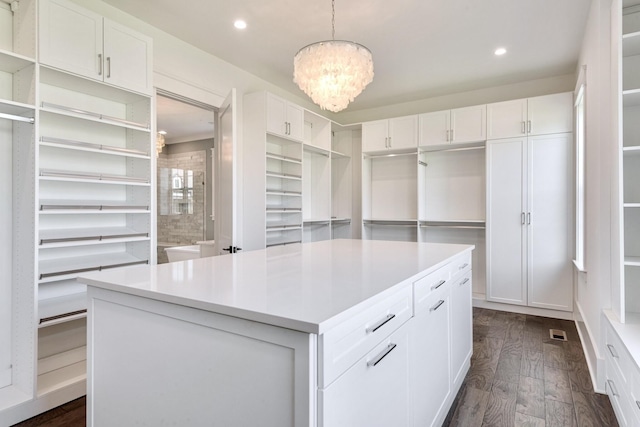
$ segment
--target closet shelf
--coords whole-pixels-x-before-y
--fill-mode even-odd
[[[622,48],[623,53],[623,57],[626,57],[640,55],[640,32],[636,32],[630,33],[622,35],[623,50]]]
[[[629,90],[624,90],[623,93],[623,103],[624,107],[629,107],[636,106],[640,105],[640,89],[631,89]]]
[[[40,230],[39,235],[39,244],[41,248],[85,245],[101,243],[111,243],[149,240],[149,232],[142,232],[125,227],[100,227],[98,228],[89,228],[85,229],[81,228],[48,230]]]
[[[640,146],[625,146],[627,147],[623,147],[623,152],[625,156],[633,156],[640,155]]]
[[[69,321],[84,317],[86,317],[87,303],[86,286],[82,285],[84,288],[82,291],[52,298],[40,299],[38,303],[38,309],[39,327],[44,327]]]
[[[9,115],[18,116],[25,119],[32,119],[35,114],[35,106],[31,105],[4,99],[0,99],[0,112],[4,113]]]
[[[291,191],[273,190],[267,189],[266,192],[267,195],[282,196],[296,197],[300,197],[302,196],[302,192],[298,191]]]
[[[279,231],[284,231],[299,230],[303,227],[299,224],[296,224],[292,225],[267,225],[266,227],[266,231],[267,233]]]
[[[267,207],[266,209],[266,213],[301,213],[303,209],[299,208],[290,208],[284,207],[274,206],[272,207]]]
[[[637,257],[627,256],[624,259],[624,264],[625,266],[629,266],[640,267],[640,256]]]
[[[295,164],[301,164],[303,160],[295,158],[266,152],[266,158],[282,161]]]
[[[331,158],[334,159],[346,159],[350,158],[350,156],[346,154],[336,151],[331,151]]]
[[[303,224],[308,225],[325,225],[323,224],[329,225],[331,221],[331,219],[325,218],[303,218]]]
[[[149,159],[150,157],[148,152],[132,149],[111,146],[86,142],[42,136],[40,140],[40,145],[83,151],[96,152],[135,158]]]
[[[56,258],[40,260],[38,268],[39,274],[39,280],[43,283],[47,282],[73,278],[80,273],[92,271],[100,271],[106,269],[130,266],[144,264],[148,264],[148,260],[144,260],[137,258],[130,254],[122,252],[73,257]]]
[[[363,221],[365,225],[386,226],[408,226],[417,227],[417,219],[388,219],[376,218],[374,219],[364,219]]]
[[[290,241],[286,241],[271,243],[267,242],[266,247],[267,248],[279,246],[283,246],[293,244],[297,244],[302,243],[302,240],[294,240]]]
[[[109,184],[136,185],[149,186],[149,179],[145,178],[134,177],[121,175],[105,174],[87,172],[65,171],[60,170],[40,169],[40,179],[47,180],[69,181],[82,182],[93,182]]]
[[[49,113],[68,116],[86,120],[99,122],[122,127],[129,129],[150,132],[150,125],[126,120],[121,118],[113,117],[89,111],[74,108],[47,102],[42,102],[41,105],[42,110]]]
[[[79,213],[83,214],[88,213],[149,213],[150,209],[148,205],[136,205],[125,202],[97,200],[98,201],[84,200],[41,200],[39,204],[39,209],[41,214],[74,214]]]
[[[303,145],[303,149],[306,151],[316,153],[322,155],[326,157],[330,157],[332,152],[328,149],[324,148],[311,144],[305,142]]]
[[[287,174],[275,172],[271,172],[267,171],[265,176],[269,177],[281,179],[293,180],[300,181],[302,180],[302,176],[293,174]]]
[[[12,74],[28,66],[35,64],[35,60],[19,54],[2,49],[0,49],[0,71]]]
[[[351,218],[340,218],[332,217],[331,220],[332,224],[347,223],[351,223]]]
[[[454,228],[481,229],[485,229],[485,220],[478,220],[466,219],[464,220],[419,220],[420,227],[431,227]]]

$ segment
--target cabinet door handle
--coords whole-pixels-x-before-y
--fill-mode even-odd
[[[395,349],[397,345],[392,343],[390,343],[382,352],[373,359],[368,362],[367,361],[367,366],[372,367],[376,366],[376,365],[384,359],[389,353]]]
[[[455,138],[454,135],[454,129],[451,129],[450,133],[451,141],[452,142],[453,142]]]
[[[394,318],[395,318],[395,314],[388,314],[385,318],[379,321],[373,325],[367,328],[366,331],[368,333],[372,333],[376,331]]]
[[[525,125],[525,121],[521,121],[521,133],[525,134],[526,132]]]
[[[615,347],[613,345],[609,344],[607,344],[609,351],[614,358],[619,358],[619,356],[615,350]]]
[[[530,119],[528,122],[528,133],[531,133],[532,129],[532,123]]]
[[[459,267],[459,270],[463,270],[464,269],[469,265],[468,263],[464,263],[463,265]]]
[[[529,213],[531,212],[527,213],[527,224],[530,225],[531,223],[531,213]]]
[[[460,286],[461,286],[469,282],[470,279],[469,278],[465,278],[460,284]]]
[[[524,225],[525,223],[525,214],[523,211],[521,214],[521,224]]]
[[[99,75],[101,76],[103,73],[103,65],[102,54],[98,54],[99,71],[98,74]]]
[[[446,141],[448,142],[450,141],[449,137],[449,133],[450,131],[448,128],[446,131]]]
[[[391,148],[392,146],[392,139],[391,135],[388,139],[389,142],[389,146],[387,147]]]
[[[111,58],[109,57],[106,58],[107,64],[107,76],[105,77],[110,78],[111,76]]]
[[[434,305],[434,306],[430,308],[430,312],[436,311],[439,307],[443,305],[445,301],[443,300],[439,300],[439,302]]]
[[[446,283],[446,280],[441,280],[441,281],[437,283],[438,284],[432,286],[431,289],[432,290],[438,289],[440,287],[445,283]]]
[[[615,384],[612,380],[608,379],[607,382],[611,390],[614,397],[619,397],[618,392],[617,394],[617,389],[615,388]]]

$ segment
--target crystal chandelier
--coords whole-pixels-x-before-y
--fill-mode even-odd
[[[157,158],[162,151],[165,144],[165,138],[164,134],[167,132],[161,131],[157,133],[156,144],[156,156]]]
[[[346,108],[363,90],[372,80],[374,75],[371,51],[364,46],[354,42],[335,40],[335,0],[332,0],[332,40],[317,42],[304,47],[298,51],[294,58],[294,82],[318,105],[322,108],[333,112],[338,112]]]

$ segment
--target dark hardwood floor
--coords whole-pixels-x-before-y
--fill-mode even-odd
[[[443,426],[454,427],[557,427],[613,427],[618,425],[607,395],[594,393],[586,362],[574,323],[569,321],[474,308],[474,350],[471,367]],[[85,427],[86,398],[81,398],[16,425],[15,427]],[[560,329],[566,331],[568,341],[564,342],[549,339],[549,329]]]
[[[470,369],[443,426],[454,427],[525,427],[613,427],[618,425],[608,397],[594,392],[585,358],[574,322],[548,318],[474,308],[474,350]],[[549,329],[566,330],[567,342],[550,339]]]

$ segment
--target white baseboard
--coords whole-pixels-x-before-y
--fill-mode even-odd
[[[588,324],[584,320],[580,321],[576,321],[576,327],[578,332],[590,375],[594,392],[605,394],[607,393],[599,386],[600,382],[598,380],[598,374],[604,367],[604,360],[599,360],[598,355],[597,346],[593,346],[593,341]],[[584,319],[581,307],[577,301],[576,306],[579,312],[579,318]]]
[[[479,298],[474,296],[473,303],[473,307],[483,308],[516,313],[561,319],[566,320],[574,320],[573,312],[569,312],[563,311],[516,305],[499,303],[487,301],[485,299]]]

